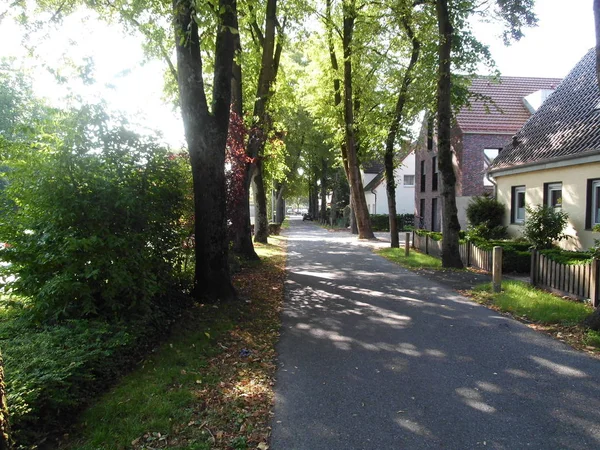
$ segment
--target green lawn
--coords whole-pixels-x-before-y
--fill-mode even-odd
[[[501,310],[540,324],[575,325],[584,320],[593,310],[590,306],[580,302],[569,301],[533,287],[526,283],[515,281],[503,281],[502,286],[502,292],[497,294],[491,294],[491,284],[489,283],[476,287],[473,292],[475,298],[481,302],[494,305]]]
[[[405,248],[384,248],[376,251],[376,253],[395,263],[407,268],[414,269],[442,269],[442,264],[441,260],[432,256],[421,253],[411,249],[408,258],[405,254]]]

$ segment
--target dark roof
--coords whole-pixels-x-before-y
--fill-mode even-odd
[[[598,110],[600,95],[596,78],[595,49],[592,48],[574,68],[551,95],[513,138],[513,141],[502,150],[491,166],[491,170],[550,160],[560,157],[569,157],[600,149],[600,110]]]
[[[381,172],[384,168],[384,166],[383,162],[374,160],[375,161],[371,161],[363,163],[363,169],[364,173],[377,173]]]
[[[384,177],[384,172],[383,170],[377,174],[364,188],[365,193],[374,189],[383,181]]]
[[[537,91],[554,89],[562,80],[558,78],[503,77],[498,81],[488,77],[481,77],[473,80],[469,92],[487,97],[491,100],[484,100],[476,97],[471,100],[471,105],[462,108],[457,115],[457,121],[462,131],[473,133],[479,132],[516,133],[529,118],[531,114],[523,102],[523,98]]]

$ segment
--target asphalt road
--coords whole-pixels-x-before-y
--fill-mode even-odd
[[[368,247],[343,233],[328,232],[311,223],[292,220],[288,235],[288,274],[279,355],[271,450],[428,449],[600,449],[600,362],[519,323],[473,303],[447,288],[374,255]]]

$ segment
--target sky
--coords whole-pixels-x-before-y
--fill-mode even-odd
[[[124,34],[118,25],[107,25],[100,21],[90,12],[79,12],[73,16],[67,17],[58,29],[30,36],[29,42],[35,49],[36,57],[31,60],[21,42],[23,32],[7,18],[0,24],[0,56],[12,56],[36,73],[35,86],[37,94],[48,98],[50,102],[60,104],[69,91],[76,92],[89,100],[103,99],[113,108],[118,109],[146,124],[148,128],[159,130],[164,134],[166,142],[177,147],[183,144],[183,128],[178,112],[162,100],[165,65],[164,61],[145,61],[139,38]],[[507,47],[502,43],[500,27],[491,23],[473,25],[476,37],[485,44],[489,45],[492,55],[501,74],[509,76],[565,77],[571,69],[595,43],[592,0],[537,0],[535,10],[539,20],[538,28],[526,29],[523,40]],[[94,63],[93,75],[96,82],[92,85],[86,85],[82,82],[71,82],[67,85],[57,85],[45,67],[62,67],[67,60],[78,62],[93,55]]]

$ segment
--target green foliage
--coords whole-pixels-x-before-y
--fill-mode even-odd
[[[30,310],[40,320],[101,316],[117,319],[127,316],[146,314],[152,309],[152,301],[165,294],[175,282],[175,269],[181,256],[181,244],[184,231],[180,224],[184,208],[188,168],[185,159],[171,156],[151,139],[129,131],[124,123],[110,117],[100,107],[85,107],[77,111],[60,113],[37,126],[27,143],[5,143],[2,158],[10,169],[3,172],[9,184],[0,197],[0,207],[4,212],[0,219],[0,241],[11,245],[2,251],[1,258],[11,264],[1,270],[17,276],[5,285],[15,293],[32,299]]]
[[[562,249],[556,248],[542,250],[541,253],[545,256],[561,264],[568,265],[572,265],[585,264],[591,262],[591,257],[589,253],[585,252],[579,252],[567,251]]]
[[[600,239],[594,239],[594,245],[590,248],[589,252],[591,256],[596,258],[600,258]],[[593,227],[592,231],[596,232],[600,232],[600,224],[598,224]]]
[[[416,231],[415,229],[415,233],[420,236],[427,236],[432,239],[436,241],[441,241],[443,236],[441,232],[438,232],[421,229],[417,229]]]
[[[507,227],[503,226],[503,222],[505,211],[504,205],[493,198],[489,196],[477,196],[470,201],[466,211],[467,216],[469,223],[468,238],[472,240],[477,239],[502,239],[506,237],[507,233]]]
[[[567,225],[568,217],[568,213],[561,211],[557,211],[544,205],[539,205],[532,207],[526,206],[526,218],[523,229],[523,235],[528,242],[537,249],[548,249],[552,247],[553,242],[562,240],[568,237],[563,231]]]
[[[389,231],[389,214],[378,214],[376,215],[370,215],[371,224],[373,231]],[[407,227],[412,227],[414,222],[414,214],[402,214],[397,216],[398,231],[403,231],[407,230]]]
[[[498,294],[491,294],[491,283],[479,286],[474,291],[475,298],[481,301],[493,303],[502,310],[541,324],[553,324],[572,325],[582,322],[592,311],[591,307],[585,304],[566,300],[535,288],[526,283],[515,281],[503,281],[502,286],[502,292]]]

